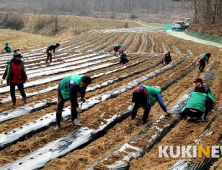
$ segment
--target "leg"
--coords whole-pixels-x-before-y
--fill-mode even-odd
[[[205,62],[204,61],[200,61],[199,70],[202,72],[205,66]]]
[[[58,87],[58,100],[56,114],[56,126],[55,130],[59,130],[60,129],[60,125],[62,114],[62,113],[64,106],[64,101],[61,95],[60,90]]]
[[[140,102],[135,102],[132,112],[131,117],[131,119],[135,119],[136,116],[140,105]]]
[[[48,62],[50,53],[48,52],[50,51],[46,50],[47,55],[46,64]]]
[[[142,120],[143,124],[146,124],[147,119],[151,108],[146,108],[144,111],[143,119]]]
[[[51,53],[49,54],[50,62],[52,62],[52,54]]]
[[[16,103],[15,90],[15,83],[14,85],[11,81],[10,83],[10,92],[12,101],[12,105],[15,105]]]
[[[19,90],[21,95],[22,95],[24,104],[27,104],[26,99],[26,95],[24,89],[24,84],[22,83],[18,84],[17,85],[17,86]]]

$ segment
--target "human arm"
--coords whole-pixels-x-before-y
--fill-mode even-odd
[[[167,109],[162,98],[161,93],[158,93],[157,95],[157,99],[160,105],[164,112],[167,112]]]
[[[204,57],[204,55],[203,55],[198,59],[197,63],[199,63]]]

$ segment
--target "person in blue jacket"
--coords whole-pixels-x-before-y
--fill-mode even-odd
[[[47,56],[46,62],[47,64],[49,59],[51,63],[52,61],[52,54],[55,58],[55,49],[59,47],[60,45],[58,42],[57,44],[53,44],[47,47],[46,51],[47,55]]]
[[[146,124],[147,122],[147,120],[151,107],[154,106],[155,102],[158,101],[161,107],[166,114],[171,114],[167,109],[165,105],[161,96],[161,88],[158,86],[153,87],[145,85],[141,85],[139,86],[133,90],[132,101],[135,102],[132,112],[131,116],[131,120],[134,120],[137,114],[140,105],[143,107],[144,111],[143,118],[141,122],[141,124]]]
[[[59,83],[58,88],[58,100],[56,114],[56,126],[55,130],[59,130],[60,129],[60,125],[64,103],[69,99],[70,99],[71,107],[71,120],[74,126],[78,124],[78,122],[76,122],[78,113],[77,111],[79,106],[77,100],[77,95],[80,94],[82,103],[83,102],[85,102],[85,92],[88,85],[91,84],[92,79],[90,78],[92,77],[88,76],[74,74],[66,77]]]

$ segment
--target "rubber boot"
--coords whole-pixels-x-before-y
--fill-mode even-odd
[[[60,113],[56,113],[56,126],[55,130],[59,130],[60,129],[60,125],[62,114]]]
[[[24,104],[28,104],[27,103],[26,97],[24,98],[23,99]]]
[[[12,104],[13,106],[16,105],[16,97],[14,98],[12,98]]]

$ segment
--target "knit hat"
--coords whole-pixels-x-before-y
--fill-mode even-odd
[[[13,55],[14,59],[16,57],[23,57],[20,52],[19,52],[16,50],[15,50]]]
[[[203,84],[203,82],[201,78],[196,78],[193,83],[201,82],[199,83]]]
[[[5,44],[8,45],[8,43]]]

